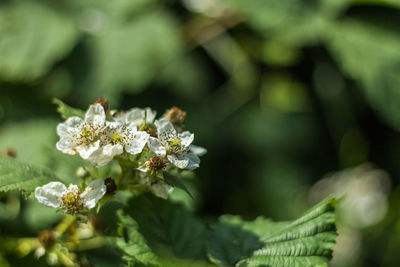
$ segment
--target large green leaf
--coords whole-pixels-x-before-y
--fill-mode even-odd
[[[302,266],[327,266],[328,261],[331,256],[336,237],[334,208],[336,200],[332,198],[328,198],[307,212],[298,219],[292,222],[274,222],[271,220],[260,217],[251,222],[244,221],[238,216],[222,216],[214,227],[212,234],[207,246],[207,252],[210,260],[218,265],[227,266],[259,266],[284,267],[289,266],[293,267]]]
[[[130,234],[134,233],[134,239],[130,241],[129,236],[126,236],[128,242],[139,244],[136,231],[140,232],[146,240],[149,247],[156,253],[162,257],[173,258],[192,261],[205,261],[205,245],[208,235],[208,231],[205,225],[199,221],[189,212],[183,206],[149,195],[132,199],[129,203],[129,208],[125,211],[125,215],[137,222],[137,227],[131,220]],[[137,250],[147,252],[147,248],[142,247]],[[137,248],[131,248],[136,252]],[[130,220],[125,217],[125,221]]]
[[[6,157],[0,157],[0,192],[3,191],[4,192],[12,190],[20,190],[28,196],[34,191],[37,186],[42,186],[42,185],[52,181],[60,181],[60,179],[51,171],[47,169],[36,167],[32,165],[20,162],[15,159]]]
[[[261,247],[253,252],[252,256],[239,262],[236,266],[260,266],[283,267],[289,266],[293,267],[310,266],[327,267],[329,259],[331,258],[337,234],[335,224],[335,216],[334,211],[337,200],[333,198],[328,198],[308,211],[298,219],[289,223],[280,223],[279,226],[273,226],[268,220],[265,228],[265,232],[260,228],[260,224],[248,225],[246,230],[259,232],[261,241],[264,243]],[[267,228],[272,226],[270,231]]]
[[[119,249],[123,251],[124,255],[123,258],[129,262],[134,266],[143,264],[144,265],[159,265],[159,261],[158,257],[154,254],[148,245],[145,239],[139,231],[138,223],[131,217],[124,214],[120,211],[118,212],[119,228],[119,232],[123,237],[116,239],[116,244]]]
[[[328,47],[335,57],[340,66],[349,77],[359,82],[369,102],[388,123],[395,128],[400,129],[400,48],[400,34],[396,31],[377,24],[373,24],[358,20],[352,19],[333,24],[326,33],[326,38]]]
[[[75,44],[79,36],[73,20],[42,1],[9,1],[9,3],[5,3],[0,10],[0,79],[8,81],[30,81],[39,78],[47,72],[55,62],[59,60],[69,52]]]

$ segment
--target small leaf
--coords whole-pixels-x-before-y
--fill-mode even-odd
[[[26,196],[29,196],[35,189],[37,187],[52,181],[60,181],[60,179],[51,171],[47,169],[36,167],[28,164],[22,163],[14,159],[5,157],[0,157],[0,192],[3,191],[4,192],[12,190],[19,190],[23,191]]]
[[[192,195],[183,182],[177,177],[167,172],[165,172],[163,173],[165,181],[165,182],[170,185],[174,187],[176,187],[181,189],[184,191],[193,199],[193,197]]]
[[[57,105],[57,112],[61,115],[63,119],[68,119],[68,118],[73,116],[77,116],[84,119],[85,113],[84,111],[79,109],[73,108],[67,105],[60,100],[56,98],[54,98],[53,101],[53,103]]]

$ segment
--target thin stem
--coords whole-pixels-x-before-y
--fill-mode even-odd
[[[67,231],[70,226],[76,221],[77,217],[72,215],[66,215],[62,221],[56,226],[55,231],[55,232],[61,236],[66,231]]]

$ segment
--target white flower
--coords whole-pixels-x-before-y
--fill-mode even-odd
[[[125,123],[127,124],[134,123],[137,127],[141,127],[144,125],[149,125],[153,124],[156,116],[156,111],[153,111],[150,107],[149,109],[148,107],[143,109],[139,108],[134,108],[128,111],[125,116]]]
[[[181,133],[177,133],[172,123],[165,119],[161,119],[154,122],[157,129],[157,134],[158,138],[150,137],[148,144],[150,149],[156,154],[160,156],[165,157],[174,165],[179,168],[192,170],[199,167],[200,160],[191,146],[194,139],[194,134],[187,131]]]
[[[83,206],[90,209],[95,207],[98,201],[103,197],[106,192],[106,186],[103,179],[96,179],[88,185],[83,193],[80,193],[79,186],[71,184],[67,187],[63,183],[59,182],[51,182],[41,187],[37,187],[35,190],[35,196],[39,203],[52,207],[57,208],[62,208],[68,212],[75,213]]]
[[[78,153],[82,158],[87,159],[95,152],[99,149],[100,145],[99,137],[105,126],[106,117],[104,109],[99,103],[94,105],[91,105],[85,115],[85,120],[75,116],[68,118],[64,123],[60,123],[57,127],[57,133],[60,137],[60,139],[56,145],[57,149],[64,153],[73,155]]]
[[[135,155],[141,153],[149,138],[149,134],[143,131],[137,131],[136,127],[133,123],[126,125],[120,122],[106,122],[106,127],[100,139],[100,148],[91,155],[88,159],[90,162],[97,166],[102,166],[106,164],[112,160],[114,156],[122,154],[124,150],[130,154]]]

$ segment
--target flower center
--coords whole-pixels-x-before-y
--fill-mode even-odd
[[[113,134],[112,137],[112,141],[114,144],[117,143],[121,143],[123,141],[123,137],[121,133],[117,132]]]
[[[173,138],[175,139],[169,140],[169,145],[172,147],[181,147],[181,141],[177,138]]]
[[[81,129],[81,142],[85,144],[89,144],[95,141],[96,137],[96,133],[95,132],[91,127],[85,126]]]
[[[80,197],[79,193],[73,192],[68,192],[62,196],[62,208],[64,209],[68,212],[74,214],[78,212],[81,205],[82,201]]]

